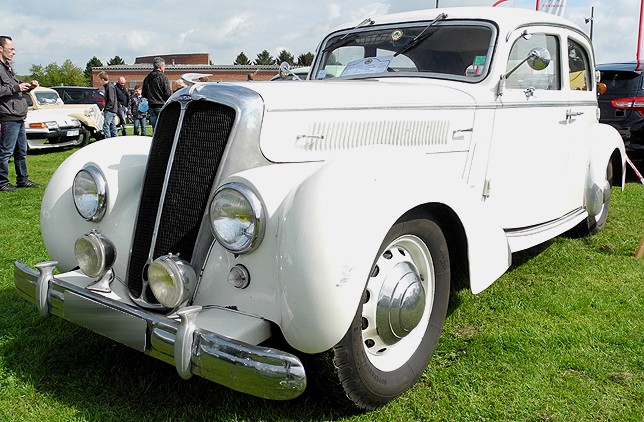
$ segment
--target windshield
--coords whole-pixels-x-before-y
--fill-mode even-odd
[[[59,96],[57,92],[36,92],[35,94],[38,104],[41,105],[64,104],[63,103]]]
[[[444,22],[428,27],[429,22],[416,22],[412,24],[363,28],[354,33],[343,32],[335,34],[324,42],[321,51],[321,62],[317,67],[313,79],[322,79],[334,77],[360,77],[373,75],[386,76],[409,75],[409,73],[431,73],[435,76],[476,82],[484,78],[489,67],[496,32],[494,27],[487,22]],[[412,43],[417,37],[416,44]]]

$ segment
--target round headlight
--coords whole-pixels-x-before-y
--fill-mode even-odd
[[[96,167],[92,165],[88,165],[78,172],[74,178],[72,191],[75,206],[79,214],[85,219],[89,221],[99,221],[105,213],[107,201],[107,186],[105,178],[100,170]]]
[[[115,261],[116,255],[115,249],[112,243],[105,237],[94,230],[89,233],[82,236],[76,240],[74,247],[75,256],[80,269],[85,274],[90,277],[99,277],[106,273],[111,268]]]
[[[171,254],[159,257],[148,267],[148,279],[149,285],[154,295],[160,304],[168,308],[173,308],[182,303],[187,297],[192,287],[196,282],[196,274],[190,265],[176,256]]]
[[[214,235],[219,243],[228,250],[234,253],[244,253],[255,249],[260,243],[264,234],[265,227],[263,206],[256,194],[248,186],[238,183],[228,183],[218,189],[210,205],[209,216]]]

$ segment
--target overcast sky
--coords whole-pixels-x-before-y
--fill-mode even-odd
[[[267,1],[263,0],[220,1],[206,0],[174,1],[167,0],[145,1],[128,1],[116,0],[104,2],[81,0],[3,0],[0,15],[0,33],[13,37],[17,53],[14,60],[18,74],[28,74],[32,64],[46,65],[54,62],[60,65],[68,58],[82,70],[94,55],[105,64],[117,54],[129,64],[138,56],[185,53],[209,53],[212,63],[220,65],[231,65],[240,52],[244,52],[252,62],[261,51],[267,50],[276,58],[280,50],[287,50],[294,56],[313,51],[323,35],[340,24],[386,13],[436,7],[436,0],[406,0],[376,1],[362,0],[322,1],[292,0]],[[593,39],[598,62],[633,60],[636,55],[640,0],[568,0],[565,16],[590,34],[590,25],[584,22],[594,5]],[[440,7],[465,6],[491,6],[497,0],[438,0]],[[508,0],[503,7],[535,8],[536,0]]]

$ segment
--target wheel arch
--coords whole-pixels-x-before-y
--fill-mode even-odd
[[[457,289],[470,288],[470,273],[467,241],[467,236],[462,222],[456,212],[450,207],[443,203],[427,203],[418,206],[408,211],[400,217],[399,221],[416,218],[433,219],[441,228],[446,239],[448,247],[450,259],[451,287]]]

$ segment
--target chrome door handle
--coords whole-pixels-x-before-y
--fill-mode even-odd
[[[570,110],[567,110],[566,114],[566,118],[567,120],[572,118],[573,117],[579,116],[584,114],[584,112],[574,112]]]

